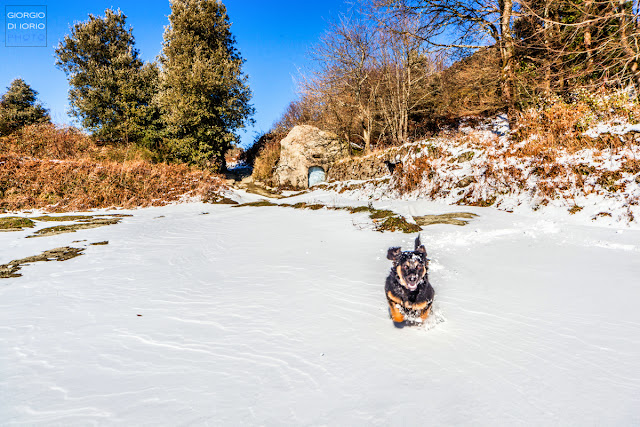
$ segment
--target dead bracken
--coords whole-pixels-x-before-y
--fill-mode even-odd
[[[24,265],[41,261],[64,261],[81,255],[84,250],[83,248],[63,247],[48,250],[38,255],[28,257],[12,261],[6,264],[0,265],[0,278],[13,278],[23,276],[17,272],[24,266]]]

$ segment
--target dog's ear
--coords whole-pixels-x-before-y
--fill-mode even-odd
[[[387,258],[390,260],[394,261],[397,259],[401,252],[401,248],[399,247],[392,247],[388,249]]]
[[[425,259],[427,255],[426,248],[421,243],[420,236],[419,234],[415,241],[415,252],[417,252],[424,256]]]

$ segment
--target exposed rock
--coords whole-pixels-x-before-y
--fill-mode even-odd
[[[456,162],[460,163],[469,161],[473,159],[475,154],[475,153],[471,151],[468,151],[461,154],[456,158]]]
[[[464,188],[472,184],[472,183],[476,182],[475,178],[472,176],[466,176],[456,183],[456,187],[460,188]]]
[[[334,164],[339,160],[348,156],[348,149],[347,144],[339,139],[337,135],[308,125],[300,125],[294,127],[284,139],[280,141],[281,149],[280,157],[274,173],[274,179],[278,186],[300,188],[307,188],[309,167],[316,166],[323,168],[325,172],[329,172]]]

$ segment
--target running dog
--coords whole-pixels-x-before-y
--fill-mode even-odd
[[[418,236],[415,241],[415,249],[411,251],[401,251],[401,247],[392,247],[388,249],[387,258],[393,262],[393,266],[386,280],[385,291],[389,306],[391,318],[397,326],[405,321],[405,317],[414,318],[420,318],[422,322],[429,316],[434,298],[435,292],[428,279],[427,271],[428,267],[427,253]]]

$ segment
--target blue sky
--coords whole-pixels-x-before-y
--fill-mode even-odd
[[[19,0],[1,0],[0,6],[3,16],[0,50],[0,93],[4,93],[12,80],[20,76],[39,93],[39,100],[50,110],[54,123],[71,123],[71,118],[67,116],[68,104],[67,96],[68,86],[65,74],[54,66],[54,49],[66,34],[73,23],[86,20],[89,13],[103,15],[106,8],[121,9],[127,16],[127,23],[132,26],[137,48],[145,61],[153,61],[160,52],[164,28],[168,23],[170,5],[168,0],[152,1],[148,0],[128,1],[109,0],[73,1]],[[252,103],[256,109],[255,126],[240,134],[243,145],[250,144],[257,134],[268,130],[279,117],[289,102],[295,98],[295,81],[300,68],[308,66],[308,50],[324,31],[328,22],[342,12],[348,13],[350,6],[343,0],[328,0],[307,2],[287,0],[225,0],[226,5],[239,50],[246,61],[244,69],[249,76],[249,83],[253,93]],[[8,23],[24,21],[7,17],[10,12],[31,12],[30,4],[46,6],[46,47],[10,46],[6,46],[6,36],[12,34],[7,29]],[[24,5],[24,9],[12,7]]]

